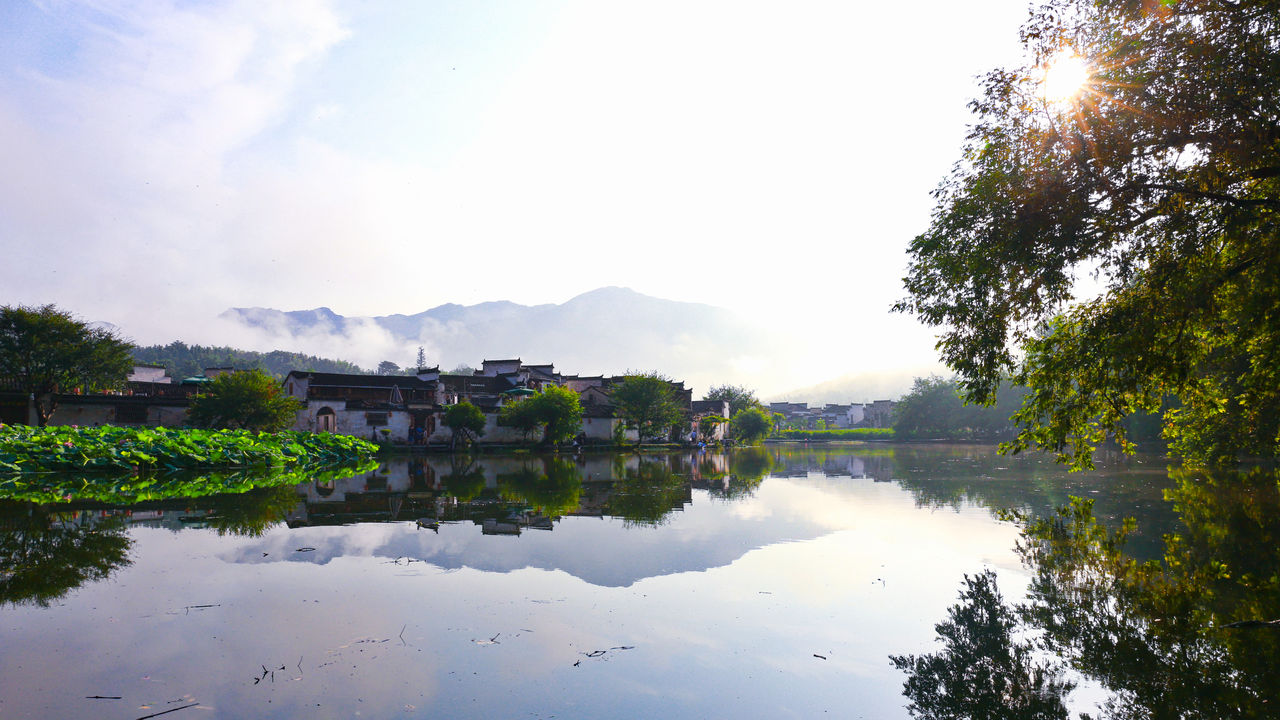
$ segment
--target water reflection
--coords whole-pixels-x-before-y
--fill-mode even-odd
[[[992,566],[1015,601],[1031,578],[1012,549],[1021,529],[996,514],[1003,507],[1019,508],[1031,518],[1056,519],[1053,503],[1067,492],[1097,498],[1092,515],[1110,533],[1120,527],[1107,514],[1136,499],[1141,526],[1128,540],[1130,550],[1148,528],[1173,527],[1174,515],[1160,498],[1171,479],[1126,467],[1081,478],[1030,459],[997,459],[989,447],[765,447],[729,452],[401,457],[358,472],[315,476],[283,487],[264,476],[254,490],[234,496],[174,497],[119,507],[86,502],[19,506],[14,518],[40,517],[110,528],[125,542],[113,568],[87,561],[46,608],[31,601],[0,607],[0,717],[51,717],[144,716],[174,697],[193,696],[212,717],[379,717],[426,714],[466,717],[761,717],[906,717],[899,672],[885,660],[891,654],[925,651],[964,571]],[[1004,645],[1013,661],[992,665],[1015,673],[1026,623],[1020,622]],[[990,611],[1003,601],[975,585],[968,596]],[[23,553],[6,549],[5,579],[17,573]],[[119,708],[87,698],[120,695]],[[289,668],[272,683],[263,668]]]
[[[131,542],[122,518],[118,516],[97,516],[86,513],[66,512],[50,512],[22,503],[0,502],[0,604],[48,606],[84,583],[104,579],[114,571],[128,565]]]
[[[1009,661],[1008,642],[993,648],[988,638],[1003,634],[1034,638],[1036,650],[1050,653],[1083,677],[1102,686],[1110,695],[1098,709],[1105,718],[1277,717],[1275,691],[1280,682],[1280,532],[1280,476],[1273,470],[1256,469],[1243,473],[1172,472],[1176,485],[1166,493],[1181,520],[1178,531],[1167,536],[1159,559],[1137,558],[1129,545],[1138,523],[1131,521],[1110,529],[1097,518],[1092,500],[1074,499],[1051,517],[1028,520],[1018,550],[1033,575],[1026,602],[1012,610],[967,580],[961,603],[937,629],[946,646],[940,654],[892,659],[909,676],[904,689],[918,717],[991,717],[954,705],[946,679],[955,676],[943,668],[992,668],[997,686],[1027,688],[1027,645],[1022,660]],[[1002,630],[981,629],[966,633],[943,632],[968,617],[1001,618]],[[1053,667],[1038,666],[1043,678],[1053,678]]]

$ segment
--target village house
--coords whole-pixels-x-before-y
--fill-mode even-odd
[[[122,389],[101,393],[83,393],[76,389],[56,394],[56,405],[48,424],[85,426],[108,425],[181,427],[187,423],[187,412],[191,398],[199,388],[193,384],[176,383],[166,373],[162,365],[135,365]],[[0,387],[0,422],[35,425],[39,423],[33,399],[27,394],[18,392],[15,386],[9,386],[8,391]]]

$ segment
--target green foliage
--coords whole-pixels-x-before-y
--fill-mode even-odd
[[[515,428],[523,433],[526,441],[544,425],[538,406],[530,404],[527,400],[513,400],[503,405],[500,409],[498,415],[498,422],[502,425]]]
[[[543,431],[543,442],[552,445],[562,443],[572,438],[581,428],[582,412],[579,394],[570,389],[556,386],[548,386],[536,394],[521,400],[513,400],[499,410],[499,420],[502,424],[517,428],[525,433],[526,438],[540,427]]]
[[[891,439],[895,437],[895,431],[891,428],[846,428],[848,429],[810,430],[796,430],[792,429],[782,430],[776,433],[775,437],[787,440],[847,440],[851,441],[871,439]]]
[[[579,394],[570,389],[557,386],[548,386],[536,395],[525,400],[524,403],[532,403],[544,424],[544,441],[551,444],[557,444],[567,441],[580,431],[582,417],[582,411]]]
[[[88,428],[62,427],[35,428],[24,426],[0,425],[0,473],[40,473],[52,471],[110,471],[171,470],[187,468],[286,467],[351,462],[371,457],[378,448],[372,444],[349,436],[295,432],[265,433],[242,430],[214,430],[120,427],[108,426]],[[0,485],[0,489],[16,487],[5,483],[30,483],[31,478],[0,476],[6,478]]]
[[[302,402],[284,392],[279,382],[260,370],[223,373],[210,382],[191,403],[188,416],[192,424],[203,427],[241,429],[269,432],[281,431],[293,424],[298,411],[304,407]]]
[[[34,396],[40,426],[46,425],[57,406],[55,392],[69,392],[77,388],[88,392],[106,390],[123,386],[132,367],[131,344],[110,330],[92,327],[52,305],[38,307],[0,306],[0,376],[21,392]]]
[[[1174,452],[1192,460],[1214,463],[1249,455],[1280,455],[1280,134],[1280,4],[1273,0],[1251,2],[1097,3],[1086,0],[1055,0],[1033,13],[1022,34],[1031,65],[986,76],[983,96],[971,105],[979,117],[953,173],[936,191],[937,206],[930,228],[913,241],[906,286],[910,296],[896,306],[943,330],[938,347],[971,401],[990,403],[1007,375],[1032,389],[1016,419],[1022,430],[1007,449],[1046,448],[1077,468],[1091,466],[1092,449],[1110,434],[1130,449],[1122,420],[1133,412],[1155,412],[1168,395],[1176,397],[1181,407],[1167,415],[1166,433]],[[1076,100],[1057,105],[1040,98],[1036,66],[1065,47],[1072,48],[1092,64],[1092,80]],[[1105,289],[1096,299],[1071,305],[1073,280],[1083,267],[1095,267]]]
[[[769,434],[772,429],[772,418],[769,412],[758,406],[753,406],[739,411],[733,415],[730,421],[730,430],[733,438],[737,441],[748,444],[755,443]]]
[[[443,418],[443,424],[452,430],[452,442],[456,445],[460,443],[468,443],[483,435],[486,422],[485,415],[481,409],[468,401],[464,400],[449,407],[446,411]]]
[[[915,379],[911,391],[901,398],[895,406],[894,430],[896,436],[905,439],[918,438],[941,439],[1011,439],[1015,433],[1011,417],[1021,405],[1027,390],[1006,383],[997,390],[996,401],[992,406],[965,403],[958,383],[954,380],[945,380],[936,376]]]
[[[637,430],[641,442],[648,440],[666,440],[675,424],[681,419],[684,410],[678,401],[676,390],[669,378],[655,372],[639,374],[629,374],[610,389],[610,398],[614,402],[618,416],[624,420],[628,428]]]
[[[730,417],[750,408],[761,406],[754,391],[741,386],[727,385],[713,386],[705,396],[705,400],[717,400],[729,402]]]
[[[223,346],[188,345],[181,342],[174,342],[167,345],[138,346],[131,351],[135,362],[140,364],[163,365],[170,376],[179,379],[203,374],[205,368],[220,367],[232,367],[242,370],[259,369],[278,379],[283,379],[292,370],[350,374],[365,374],[365,370],[349,362],[278,350],[264,353],[244,350]]]

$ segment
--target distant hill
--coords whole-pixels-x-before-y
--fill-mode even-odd
[[[260,352],[242,350],[230,347],[210,347],[174,342],[167,345],[157,345],[134,348],[133,353],[135,362],[156,365],[163,365],[170,376],[179,379],[201,374],[206,367],[232,367],[243,370],[259,369],[281,379],[292,370],[303,370],[344,373],[369,373],[351,362],[322,358],[295,352],[280,351]]]
[[[345,348],[367,352],[376,347],[387,356],[375,359],[361,356],[356,359],[372,364],[388,358],[403,365],[418,346],[424,346],[429,364],[449,368],[461,363],[479,367],[481,360],[519,357],[529,364],[554,362],[558,371],[568,374],[613,374],[633,370],[657,370],[705,391],[710,385],[733,381],[732,368],[740,358],[768,351],[770,339],[728,310],[708,305],[659,299],[620,287],[605,287],[579,295],[561,304],[523,305],[506,301],[469,305],[445,304],[411,315],[398,314],[372,317],[345,317],[326,307],[291,312],[259,307],[229,309],[219,316],[242,328],[255,330],[273,343],[323,352],[325,348]]]

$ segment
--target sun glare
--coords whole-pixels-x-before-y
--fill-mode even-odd
[[[1064,49],[1055,54],[1045,65],[1041,82],[1041,93],[1046,100],[1059,103],[1072,101],[1091,78],[1091,69],[1087,61],[1071,49]]]

